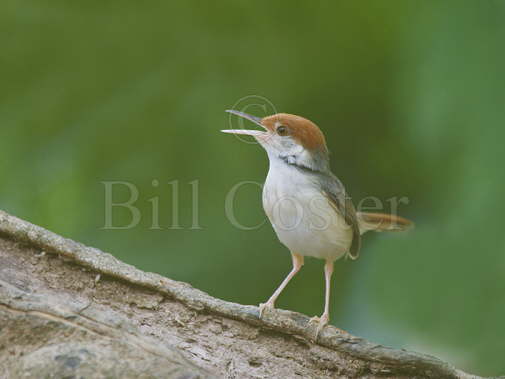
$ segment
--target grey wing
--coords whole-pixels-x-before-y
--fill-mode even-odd
[[[332,173],[322,180],[322,189],[328,198],[335,207],[338,212],[343,215],[346,222],[352,229],[353,233],[353,237],[350,249],[347,255],[353,260],[358,259],[361,245],[361,236],[355,208],[350,197],[347,196],[344,186]]]

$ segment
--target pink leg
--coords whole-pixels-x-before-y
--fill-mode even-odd
[[[291,280],[304,264],[304,259],[302,255],[294,253],[291,253],[292,257],[292,261],[293,267],[291,271],[280,285],[266,303],[262,303],[259,307],[260,313],[260,318],[262,317],[265,308],[274,308],[274,304],[276,300],[281,293],[289,282]]]
[[[325,304],[324,311],[321,317],[313,317],[310,321],[318,321],[318,326],[316,330],[316,341],[319,334],[322,329],[329,321],[329,312],[330,296],[331,282],[331,278],[333,271],[334,266],[333,261],[326,261],[324,270],[325,274]]]
[[[325,265],[325,303],[324,312],[321,318],[325,318],[326,320],[326,324],[329,320],[329,309],[330,299],[331,281],[331,277],[333,273],[334,266],[333,261],[327,261]]]

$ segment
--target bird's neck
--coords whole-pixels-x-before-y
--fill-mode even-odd
[[[303,171],[324,174],[329,173],[330,169],[327,153],[312,153],[304,149],[303,151],[294,153],[290,152],[286,153],[268,153],[270,164],[270,169],[284,168],[288,167],[297,169]]]

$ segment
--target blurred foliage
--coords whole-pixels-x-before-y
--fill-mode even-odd
[[[332,167],[356,200],[373,195],[385,201],[394,196],[410,198],[409,205],[400,205],[400,213],[415,220],[418,228],[406,234],[366,236],[362,257],[358,262],[339,261],[334,280],[332,323],[373,341],[433,353],[471,372],[486,375],[505,374],[505,300],[505,242],[502,219],[505,172],[502,165],[505,115],[505,3],[501,1],[335,1],[331,2],[195,1],[112,1],[4,0],[0,6],[1,45],[0,140],[0,208],[64,235],[101,248],[138,267],[193,284],[215,296],[235,302],[255,304],[265,300],[290,269],[290,258],[268,224],[254,231],[237,230],[224,215],[224,200],[229,190],[239,181],[263,181],[268,167],[265,153],[256,145],[242,143],[218,130],[228,127],[229,117],[223,112],[246,95],[264,96],[280,111],[303,115],[321,125],[332,153]],[[139,187],[142,222],[131,230],[104,230],[104,180],[128,181]],[[278,306],[311,314],[320,314],[323,302],[322,262],[311,260],[279,299]],[[259,187],[247,186],[240,190],[236,199],[237,218],[246,225],[264,221]],[[174,212],[172,200],[173,180],[179,181],[179,213],[182,229],[168,229]],[[199,180],[198,219],[202,229],[192,229],[193,202],[190,181]],[[161,230],[151,229],[151,198],[159,196]],[[129,213],[118,209],[114,221],[118,225],[129,223]],[[114,194],[118,201],[129,195],[119,190]]]

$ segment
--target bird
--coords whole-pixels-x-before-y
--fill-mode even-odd
[[[267,153],[269,160],[269,170],[263,187],[262,200],[264,210],[280,242],[290,250],[292,261],[292,269],[267,301],[259,305],[259,317],[263,318],[266,312],[274,309],[276,300],[290,281],[300,270],[304,263],[304,257],[314,257],[324,260],[325,292],[325,301],[324,310],[321,316],[311,318],[309,323],[316,323],[315,340],[330,320],[330,298],[331,278],[336,260],[345,257],[355,260],[359,257],[361,246],[361,235],[368,231],[404,231],[413,226],[413,222],[397,215],[377,213],[358,212],[340,180],[331,172],[329,154],[324,134],[316,124],[306,118],[292,114],[280,113],[260,118],[234,109],[225,111],[260,126],[261,130],[232,129],[221,131],[230,134],[252,136]]]

